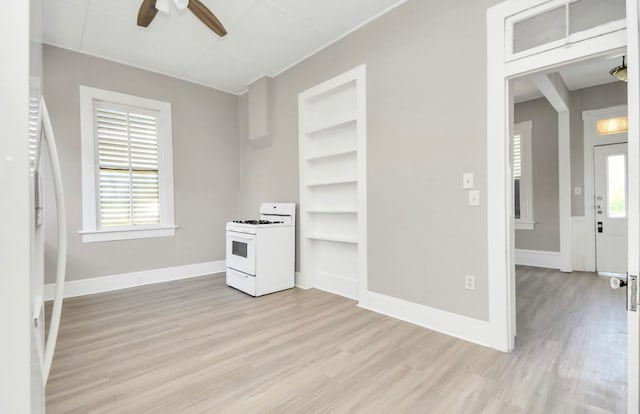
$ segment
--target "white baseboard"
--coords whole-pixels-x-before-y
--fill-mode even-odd
[[[295,272],[295,286],[301,289],[307,290],[308,289],[312,288],[313,286],[311,282],[305,275],[300,272]]]
[[[368,290],[357,306],[433,330],[448,335],[491,348],[493,342],[489,322],[479,320],[429,307],[397,298],[373,292]]]
[[[522,265],[547,268],[552,269],[561,269],[561,261],[560,252],[555,252],[519,249],[515,249],[515,261],[516,265]]]
[[[318,289],[349,298],[351,299],[358,300],[358,282],[357,280],[338,275],[325,272],[318,272],[315,279],[314,287]]]
[[[64,298],[74,297],[105,292],[139,286],[178,280],[224,272],[226,271],[226,261],[222,260],[186,265],[148,270],[123,274],[68,281],[65,283],[64,292]],[[54,296],[55,284],[46,284],[44,288],[44,300],[52,300]]]

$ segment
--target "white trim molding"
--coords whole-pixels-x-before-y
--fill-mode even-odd
[[[65,298],[81,296],[100,293],[146,285],[185,279],[213,274],[221,273],[226,271],[226,260],[215,261],[163,268],[121,274],[76,280],[69,281],[65,283],[64,295]],[[44,300],[52,300],[55,288],[55,284],[46,284],[44,290]]]
[[[136,228],[98,231],[81,231],[77,232],[82,236],[83,243],[87,243],[107,241],[124,240],[161,237],[174,236],[177,226],[169,226],[167,227],[145,227],[140,229]]]
[[[306,275],[301,272],[295,272],[295,286],[301,289],[307,290],[313,288],[313,286],[312,282]]]
[[[560,252],[543,251],[520,249],[515,249],[515,265],[522,265],[553,269],[560,269],[561,261],[561,257]]]
[[[461,315],[433,308],[401,299],[370,291],[366,291],[357,305],[365,309],[414,324],[448,335],[481,345],[488,347],[495,347],[489,322],[471,318]]]

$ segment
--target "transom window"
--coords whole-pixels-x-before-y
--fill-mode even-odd
[[[83,238],[85,242],[174,235],[173,204],[173,186],[171,144],[171,104],[92,88],[81,87],[82,144],[83,148]]]

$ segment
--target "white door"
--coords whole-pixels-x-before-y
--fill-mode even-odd
[[[594,211],[596,239],[596,270],[602,274],[627,274],[627,148],[627,143],[620,144],[604,145],[594,147],[594,185],[595,207]]]

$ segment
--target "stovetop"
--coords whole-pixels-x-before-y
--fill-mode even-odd
[[[259,220],[233,220],[233,223],[245,224],[254,225],[275,224],[282,224],[283,222],[284,221],[279,221]]]

